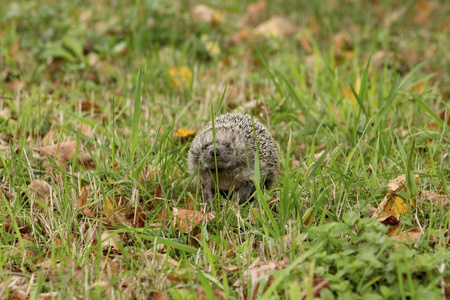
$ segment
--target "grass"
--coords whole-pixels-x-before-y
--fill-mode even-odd
[[[259,16],[259,24],[278,14],[298,26],[300,31],[289,37],[258,38],[240,25],[249,3],[237,1],[212,1],[205,3],[217,10],[213,22],[195,23],[189,13],[196,4],[179,1],[42,1],[24,0],[0,6],[0,298],[76,297],[94,299],[191,298],[390,299],[436,299],[449,297],[450,272],[449,231],[450,212],[448,206],[436,204],[420,195],[427,192],[450,197],[449,52],[448,2],[442,1],[329,1],[323,2],[293,1],[267,3],[267,7]],[[186,137],[173,138],[177,128],[200,130],[211,116],[236,109],[247,111],[267,125],[280,147],[279,177],[272,190],[257,190],[254,201],[240,206],[220,197],[210,204],[202,204],[198,188],[188,174],[186,161],[190,140]],[[406,188],[396,193],[406,208],[395,217],[399,224],[387,226],[371,216],[389,191],[388,182],[405,173]],[[183,217],[174,218],[174,209],[194,211],[194,218],[213,212],[214,218],[182,231]],[[419,238],[401,243],[394,238],[409,230],[421,232]],[[44,155],[42,147],[55,144],[60,156]],[[63,159],[66,141],[75,141],[67,158]],[[43,180],[40,191],[32,188],[34,180]],[[95,167],[78,158],[89,154]]]

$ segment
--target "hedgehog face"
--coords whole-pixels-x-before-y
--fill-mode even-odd
[[[216,128],[215,141],[214,145],[212,130],[205,132],[202,136],[199,145],[200,149],[196,149],[199,151],[200,168],[203,170],[216,170],[216,165],[219,170],[233,169],[237,166],[242,163],[242,158],[245,157],[246,145],[244,136],[238,131],[232,129]]]

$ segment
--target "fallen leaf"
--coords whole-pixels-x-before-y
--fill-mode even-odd
[[[108,197],[107,196],[106,201],[103,201],[102,206],[104,215],[105,215],[107,219],[111,221],[113,220],[114,210],[114,206],[112,200]]]
[[[256,220],[259,213],[259,209],[256,207],[254,207],[250,209],[249,218],[249,220],[252,225],[256,225]]]
[[[216,41],[212,40],[208,40],[208,37],[204,35],[201,39],[206,50],[211,57],[216,57],[220,55],[221,53],[221,49],[219,45]]]
[[[450,113],[447,111],[443,111],[440,115],[440,119],[445,122],[446,120],[447,124],[448,125],[450,126]]]
[[[395,217],[391,215],[387,215],[389,216],[385,216],[378,219],[376,219],[384,225],[389,226],[395,226],[399,225],[400,221]]]
[[[398,234],[390,237],[401,242],[407,243],[408,242],[417,242],[423,234],[423,232],[418,228],[412,228],[405,231],[401,232]],[[396,244],[399,245],[401,244]]]
[[[252,31],[257,36],[265,38],[282,38],[291,35],[295,34],[299,30],[297,26],[293,25],[291,22],[284,18],[279,16],[275,16],[267,21],[261,24]]]
[[[356,98],[351,87],[347,87],[342,90],[343,95],[348,99],[353,100],[351,101],[356,101]],[[358,94],[360,90],[361,81],[360,83],[360,77],[358,76],[356,80],[356,82],[353,87]]]
[[[406,182],[407,182],[405,173],[401,175],[394,179],[389,181],[388,186],[389,191],[394,192],[396,192],[401,191],[406,189]],[[418,179],[418,175],[414,175],[414,179]]]
[[[225,265],[227,266],[222,266],[222,269],[228,272],[237,272],[239,269],[239,267],[235,265]]]
[[[251,26],[255,25],[260,21],[261,17],[266,9],[266,1],[262,0],[249,4],[249,5],[243,18],[243,23],[244,27],[246,25]]]
[[[31,201],[31,205],[36,209],[40,210],[43,208],[38,204],[36,204],[36,201],[40,202],[41,205],[50,208],[50,210],[53,210],[53,202],[51,198],[51,196],[53,192],[53,188],[51,185],[44,181],[40,180],[35,180],[28,185],[28,190],[30,195]]]
[[[72,108],[73,110],[77,110],[85,112],[89,112],[89,111],[97,113],[101,112],[101,108],[96,103],[88,101],[83,101],[73,105]]]
[[[4,223],[0,223],[0,227],[3,227],[5,232],[9,232],[10,229],[12,224],[12,219],[10,215],[7,215],[4,221],[2,222]]]
[[[179,128],[173,135],[174,140],[179,140],[183,142],[185,142],[192,138],[196,136],[196,132],[192,130],[189,129]]]
[[[40,145],[44,147],[45,146],[49,146],[53,141],[53,136],[55,131],[54,130],[54,125],[52,125],[50,129],[45,135],[42,139]]]
[[[224,17],[222,13],[209,7],[205,5],[195,5],[191,10],[191,18],[194,23],[209,23],[214,27],[216,27],[223,21]]]
[[[42,154],[56,159],[61,164],[65,163],[72,160],[76,152],[77,148],[77,141],[70,141],[64,142],[58,144],[37,148],[32,149]],[[82,148],[79,144],[78,151],[79,156],[78,160],[83,166],[88,167],[94,165],[93,159],[89,153],[82,152]]]
[[[91,288],[99,288],[103,289],[103,290],[101,294],[103,296],[107,296],[109,293],[110,287],[109,283],[103,280],[102,281],[98,281],[94,282],[91,286]]]
[[[120,238],[118,234],[116,233],[110,233],[104,230],[101,236],[101,248],[104,253],[109,251],[110,249],[110,253],[116,253],[114,254],[120,253],[120,249],[118,245],[120,244]]]
[[[285,268],[288,264],[284,261],[273,261],[275,260],[263,261],[257,260],[252,263],[249,267],[243,274],[243,278],[236,281],[232,286],[238,287],[242,287],[246,285],[250,279],[252,286],[253,286],[264,276],[269,275],[278,270]]]
[[[346,59],[351,59],[353,56],[354,45],[351,36],[347,30],[344,30],[339,32],[333,36],[333,41],[335,56],[335,60],[337,65],[339,65]]]
[[[312,54],[313,53],[313,49],[306,36],[303,35],[300,39],[300,42],[302,46],[308,54]]]
[[[223,291],[219,289],[214,289],[213,292],[214,298],[212,299],[219,300],[223,300],[227,299],[225,294],[224,291]],[[196,289],[197,297],[198,300],[205,300],[210,299],[203,289],[203,288],[200,287]]]
[[[56,262],[51,256],[49,252],[46,259],[41,262],[36,264],[36,267],[43,271],[43,275],[46,281],[52,279],[58,281],[61,277],[62,274],[71,274],[72,278],[77,281],[81,281],[84,276],[82,269],[78,266],[71,260],[67,258],[63,261],[57,260]]]
[[[161,185],[158,185],[156,189],[154,199],[151,200],[148,210],[153,210],[157,207],[159,208],[158,215],[158,217],[154,220],[158,222],[151,225],[153,227],[161,227],[161,223],[164,225],[166,225],[169,219],[169,214],[165,204],[161,205],[162,193],[162,189]]]
[[[393,216],[397,219],[400,214],[406,214],[409,210],[409,206],[404,199],[403,199],[399,196],[391,192],[386,196],[388,200],[385,205],[383,209],[383,214],[389,216]],[[415,207],[415,203],[411,198],[410,203],[413,207]]]
[[[127,270],[115,262],[114,261],[111,257],[107,257],[103,256],[101,258],[101,268],[102,272],[103,272],[109,276],[113,275],[114,276],[125,272]]]
[[[47,293],[41,293],[39,294],[37,299],[40,300],[50,300],[58,298],[59,293],[57,292],[49,292]]]
[[[450,277],[446,277],[441,281],[441,285],[444,291],[445,296],[444,299],[450,299]]]
[[[419,198],[422,200],[426,200],[430,202],[434,205],[438,207],[442,207],[441,206],[445,207],[450,206],[450,198],[445,195],[427,191],[423,191],[419,190]]]
[[[427,23],[432,15],[436,9],[439,9],[439,3],[434,1],[421,0],[417,0],[414,10],[413,18],[416,23],[423,24]]]
[[[201,224],[204,219],[207,222],[211,220],[215,217],[213,213],[206,214],[200,211],[197,211],[182,209],[173,208],[173,222],[175,231],[180,231],[184,233],[192,232],[194,228],[195,228]]]
[[[149,260],[149,262],[153,264],[153,268],[154,267],[159,270],[163,265],[167,264],[171,267],[177,267],[179,266],[179,262],[174,259],[167,254],[163,254],[156,252],[152,250],[148,250],[143,253],[145,258]]]
[[[152,300],[170,300],[170,298],[163,294],[159,292],[152,292],[154,291],[150,292],[147,299]]]
[[[328,280],[323,278],[322,277],[318,275],[314,275],[312,291],[312,296],[315,298],[320,297],[320,293],[322,289],[328,289],[330,288],[330,284]],[[309,299],[308,294],[306,289],[302,291],[301,298],[302,300],[306,299]]]
[[[86,207],[88,194],[90,187],[89,185],[84,185],[86,186],[83,186],[80,192],[80,194],[77,198],[77,209],[81,211],[85,216],[93,218],[94,216],[91,210],[87,205]]]
[[[172,84],[175,89],[180,90],[186,89],[191,85],[192,79],[192,73],[190,69],[189,68],[185,66],[180,66],[182,67],[173,67],[169,69],[169,74]]]
[[[424,91],[425,87],[425,81],[422,80],[414,84],[411,88],[411,90],[417,93],[420,93]]]
[[[19,40],[17,38],[12,45],[9,51],[9,56],[10,54],[11,59],[14,59],[19,52],[20,48]]]
[[[29,299],[29,296],[27,290],[15,289],[10,294],[8,299],[13,300],[25,300]]]

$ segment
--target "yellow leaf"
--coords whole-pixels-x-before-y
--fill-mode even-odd
[[[104,201],[103,204],[103,211],[106,217],[107,218],[112,222],[114,222],[113,218],[112,218],[114,214],[114,206],[110,198],[108,197],[106,200],[106,204]]]
[[[175,140],[180,139],[181,141],[185,141],[193,137],[195,137],[196,133],[195,131],[189,129],[179,128],[174,134],[173,136]]]
[[[208,41],[204,43],[204,45],[208,53],[212,56],[216,56],[220,55],[221,51],[220,47],[217,42],[212,41]]]
[[[261,24],[252,31],[257,36],[269,39],[272,38],[283,38],[294,34],[298,32],[299,28],[286,19],[282,17],[278,16],[274,16],[269,20]]]
[[[169,72],[170,78],[174,87],[179,90],[188,88],[190,86],[192,79],[192,74],[191,70],[187,67],[186,66],[183,66],[179,67],[174,67],[170,68]]]
[[[394,193],[389,192],[387,196],[388,200],[383,210],[383,214],[385,215],[389,215],[393,216],[397,218],[401,214],[405,214],[407,213],[409,209],[409,205],[406,203],[404,199]],[[411,206],[415,207],[415,203],[413,199],[411,199],[410,202]]]
[[[343,94],[346,98],[351,100],[354,101],[356,100],[356,98],[351,88],[352,87],[347,87],[349,88],[344,88],[342,91]],[[354,86],[353,86],[356,92],[359,93],[360,89],[361,81],[360,83],[360,78],[358,75],[356,82]]]
[[[424,81],[420,81],[416,83],[411,87],[412,92],[413,91],[419,93],[423,92],[425,88],[425,83]]]

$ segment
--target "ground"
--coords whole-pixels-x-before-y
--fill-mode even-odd
[[[450,76],[450,4],[446,1],[352,1],[348,0],[300,1],[98,1],[10,1],[0,7],[0,299],[103,299],[209,299],[311,298],[332,299],[442,299],[450,297],[450,155]],[[281,149],[277,181],[271,189],[257,189],[252,201],[239,205],[218,194],[212,203],[203,203],[193,177],[187,173],[187,152],[194,134],[216,115],[234,110],[249,112],[267,126]]]

